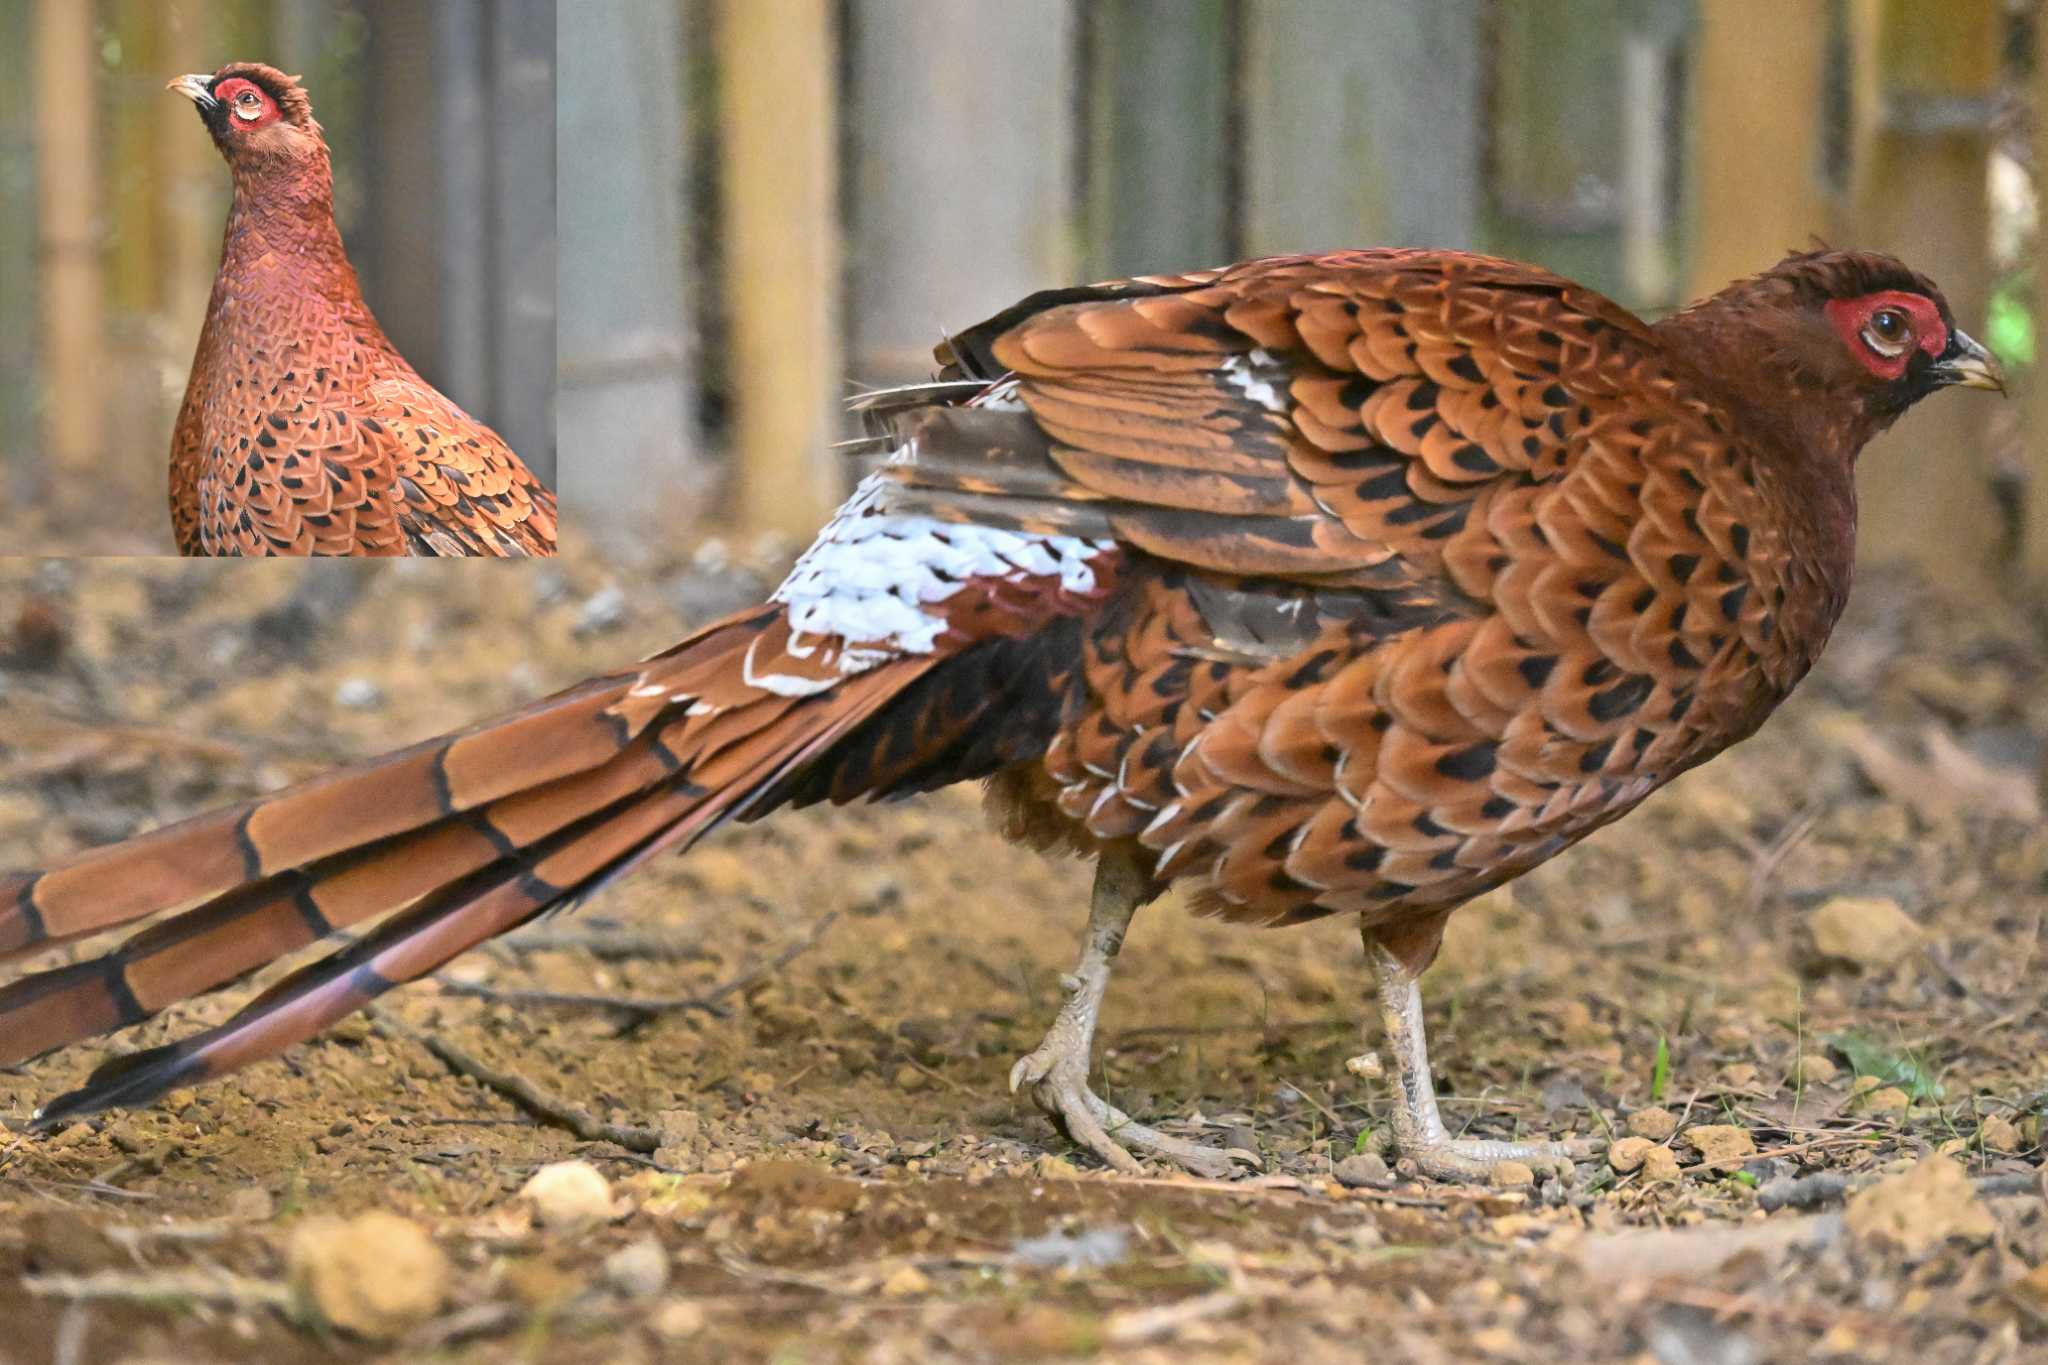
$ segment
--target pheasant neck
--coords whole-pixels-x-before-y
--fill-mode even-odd
[[[220,283],[244,295],[287,294],[323,298],[340,319],[357,326],[370,319],[355,272],[349,262],[333,214],[331,173],[324,158],[312,162],[276,161],[235,169],[233,202],[225,229]]]

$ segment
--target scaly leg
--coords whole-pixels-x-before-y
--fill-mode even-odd
[[[1093,1094],[1087,1084],[1096,1023],[1113,964],[1133,914],[1149,898],[1146,877],[1127,852],[1104,852],[1098,863],[1084,948],[1074,971],[1060,980],[1065,1001],[1040,1046],[1016,1062],[1009,1077],[1012,1093],[1029,1084],[1034,1102],[1076,1142],[1122,1173],[1139,1174],[1141,1169],[1130,1148],[1167,1160],[1201,1176],[1222,1177],[1231,1174],[1233,1164],[1226,1154],[1151,1130]]]
[[[1392,1061],[1397,1092],[1391,1118],[1397,1156],[1412,1161],[1423,1175],[1446,1181],[1486,1182],[1498,1164],[1511,1160],[1525,1163],[1537,1172],[1569,1177],[1574,1159],[1594,1156],[1598,1145],[1588,1142],[1519,1142],[1449,1137],[1439,1113],[1427,1049],[1423,1009],[1416,976],[1367,929],[1362,934],[1378,993],[1378,1004]]]

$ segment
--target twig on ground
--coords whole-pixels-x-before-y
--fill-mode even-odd
[[[730,1017],[729,1011],[702,996],[638,998],[599,994],[496,987],[485,984],[455,981],[443,978],[437,981],[443,995],[484,1000],[490,1003],[529,1007],[597,1010],[621,1014],[636,1022],[644,1022],[660,1015],[698,1010],[720,1018]]]
[[[609,1123],[542,1092],[524,1077],[496,1069],[443,1039],[412,1030],[379,1008],[368,1011],[376,1029],[387,1036],[420,1045],[454,1072],[469,1078],[502,1095],[538,1119],[562,1127],[585,1141],[607,1141],[633,1152],[652,1153],[661,1145],[658,1129]]]
[[[1755,1293],[1732,1293],[1705,1286],[1666,1281],[1650,1291],[1660,1301],[1701,1309],[1713,1314],[1718,1322],[1744,1317],[1762,1322],[1795,1324],[1812,1330],[1822,1330],[1847,1323],[1864,1335],[1890,1340],[1899,1334],[1898,1321],[1851,1309],[1837,1309],[1825,1304],[1797,1302],[1785,1299],[1766,1299]]]
[[[697,1011],[727,1018],[722,1002],[740,990],[777,971],[816,945],[838,916],[837,910],[822,915],[807,934],[773,957],[755,965],[707,992],[691,996],[639,998],[612,995],[503,988],[436,977],[442,993],[514,1005],[592,1009],[624,1015],[628,1031],[664,1014]]]
[[[582,929],[570,930],[541,928],[524,930],[488,944],[487,949],[493,956],[510,957],[549,951],[561,951],[581,953],[602,960],[692,961],[705,959],[709,954],[700,940],[681,940],[665,936]]]
[[[190,1269],[184,1270],[136,1272],[104,1271],[87,1274],[50,1274],[25,1276],[20,1283],[35,1296],[73,1301],[151,1303],[176,1300],[217,1304],[236,1309],[271,1309],[290,1316],[294,1308],[292,1293],[284,1283],[237,1274],[221,1269]]]
[[[1823,812],[1823,807],[1814,805],[1798,813],[1769,845],[1761,848],[1752,846],[1752,865],[1748,889],[1749,914],[1753,919],[1762,911],[1772,877],[1787,856],[1811,831]]]
[[[1766,1182],[1758,1191],[1758,1206],[1768,1212],[1785,1208],[1804,1209],[1818,1208],[1845,1197],[1849,1184],[1848,1176],[1839,1172],[1827,1171],[1801,1177],[1779,1179]]]
[[[1795,1178],[1784,1178],[1767,1182],[1758,1191],[1758,1206],[1768,1213],[1786,1208],[1813,1209],[1836,1202],[1874,1182],[1877,1177],[1869,1172],[1852,1176],[1844,1172],[1826,1171]],[[1988,1198],[2033,1193],[2039,1188],[2041,1178],[2038,1172],[2010,1172],[1978,1177],[1972,1180],[1977,1193]]]
[[[1245,1296],[1233,1289],[1220,1289],[1159,1307],[1125,1310],[1112,1314],[1105,1324],[1104,1337],[1111,1344],[1125,1346],[1153,1343],[1173,1337],[1185,1326],[1233,1313],[1246,1304]]]

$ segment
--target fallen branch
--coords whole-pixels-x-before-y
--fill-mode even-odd
[[[20,1283],[34,1296],[80,1302],[162,1303],[166,1300],[216,1304],[238,1309],[271,1309],[292,1317],[295,1307],[293,1295],[284,1283],[241,1275],[219,1269],[136,1272],[104,1271],[87,1274],[53,1274],[25,1276]]]
[[[816,945],[840,913],[834,910],[820,917],[807,934],[778,953],[707,992],[691,996],[638,998],[604,994],[562,992],[509,988],[435,978],[444,994],[522,1006],[591,1009],[624,1015],[628,1031],[665,1014],[696,1011],[727,1018],[722,1002],[742,989],[781,969]]]
[[[1120,1346],[1148,1344],[1177,1336],[1183,1327],[1234,1313],[1246,1304],[1245,1296],[1232,1289],[1220,1289],[1159,1307],[1125,1310],[1112,1314],[1105,1323],[1104,1336],[1109,1343]]]
[[[632,1022],[643,1023],[659,1015],[697,1010],[722,1018],[729,1017],[729,1012],[713,1000],[701,996],[640,998],[598,994],[495,987],[490,985],[441,979],[437,984],[444,995],[480,999],[493,1003],[525,1007],[590,1009],[627,1015]]]
[[[381,1009],[372,1008],[368,1013],[379,1033],[421,1046],[456,1074],[470,1078],[501,1095],[541,1121],[561,1127],[585,1141],[606,1141],[636,1153],[653,1153],[661,1144],[661,1133],[653,1128],[609,1123],[545,1093],[525,1078],[493,1067],[443,1039],[411,1030]]]
[[[525,930],[493,942],[486,949],[495,956],[509,957],[548,951],[579,952],[601,960],[700,961],[709,955],[700,940],[680,940],[663,936],[582,929],[570,930],[540,928]]]

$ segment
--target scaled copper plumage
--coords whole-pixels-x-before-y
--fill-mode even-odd
[[[556,539],[555,498],[495,433],[424,381],[390,343],[365,303],[333,218],[329,152],[298,80],[261,64],[234,63],[211,75],[182,76],[169,87],[191,99],[233,173],[234,189],[221,260],[171,446],[170,507],[178,550],[187,555],[521,556],[553,554]]]

